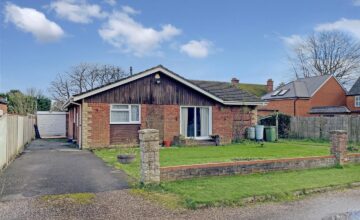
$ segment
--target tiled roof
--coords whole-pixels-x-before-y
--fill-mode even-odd
[[[261,97],[267,93],[267,85],[263,84],[253,84],[243,83],[239,83],[239,88],[248,92],[258,97]]]
[[[348,95],[360,95],[360,76],[358,79],[352,87],[349,92]]]
[[[210,93],[226,101],[233,101],[254,102],[260,102],[261,100],[260,98],[246,91],[241,89],[236,86],[234,86],[230,83],[226,82],[213,81],[193,80],[188,80],[197,86]]]
[[[279,88],[273,92],[267,94],[262,97],[263,100],[272,100],[290,98],[307,98],[311,97],[314,92],[321,87],[322,84],[332,76],[328,75],[323,75],[325,76],[318,76],[306,78],[301,78],[291,82]],[[281,91],[284,91],[284,94],[281,94]],[[275,93],[278,92],[278,94]]]

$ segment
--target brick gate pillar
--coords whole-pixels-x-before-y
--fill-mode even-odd
[[[335,156],[338,164],[340,165],[344,165],[347,161],[347,146],[348,138],[347,131],[341,130],[335,130],[330,132],[331,136],[331,140],[332,144],[331,149],[331,154]]]
[[[139,133],[140,146],[141,162],[141,182],[145,184],[154,183],[160,183],[160,173],[159,150],[160,149],[159,142],[159,131],[155,129],[144,129],[138,131]]]

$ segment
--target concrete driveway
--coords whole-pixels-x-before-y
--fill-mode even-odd
[[[115,170],[107,166],[98,158],[90,152],[86,150],[78,150],[72,145],[65,142],[59,142],[43,140],[34,140],[21,156],[16,159],[13,163],[0,174],[0,201],[51,194],[79,193],[80,192],[99,192],[123,189],[128,187],[126,179],[128,177],[121,171]]]

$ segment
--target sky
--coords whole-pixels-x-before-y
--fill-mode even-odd
[[[306,35],[323,30],[342,30],[360,40],[360,0],[247,0],[210,1],[206,0],[131,0],[55,0],[51,1],[39,0],[26,0],[21,1],[0,1],[0,93],[16,88],[23,91],[31,87],[40,88],[47,96],[50,83],[59,74],[67,71],[73,66],[83,62],[118,65],[126,71],[132,66],[135,73],[160,64],[185,77],[191,79],[230,81],[232,77],[236,77],[243,83],[254,83],[265,84],[267,79],[272,78],[276,84],[293,80],[293,75],[287,58],[293,44]]]

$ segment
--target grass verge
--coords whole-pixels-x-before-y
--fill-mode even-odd
[[[91,193],[71,193],[73,194],[68,194],[50,195],[46,195],[41,197],[42,201],[53,203],[69,202],[75,204],[88,204],[92,203],[93,199],[95,198],[95,194]]]
[[[169,193],[177,195],[182,201],[182,205],[188,208],[195,208],[217,206],[221,206],[238,205],[243,203],[243,199],[254,197],[264,197],[274,201],[290,200],[298,196],[293,193],[297,191],[304,192],[311,192],[311,189],[325,187],[330,187],[342,185],[347,186],[354,182],[360,182],[360,165],[348,165],[341,168],[329,168],[306,170],[297,171],[277,172],[261,174],[256,174],[237,176],[211,177],[177,181],[171,182],[164,182],[156,187],[151,187],[144,190]]]
[[[115,149],[107,149],[93,150],[94,154],[99,157],[103,160],[109,165],[115,167],[116,169],[120,169],[124,171],[128,175],[135,180],[139,180],[140,178],[140,154],[139,149],[122,148],[119,148]],[[129,154],[129,153],[133,154],[134,152],[136,155],[135,161],[129,164],[122,164],[118,162],[117,157],[118,154]]]

